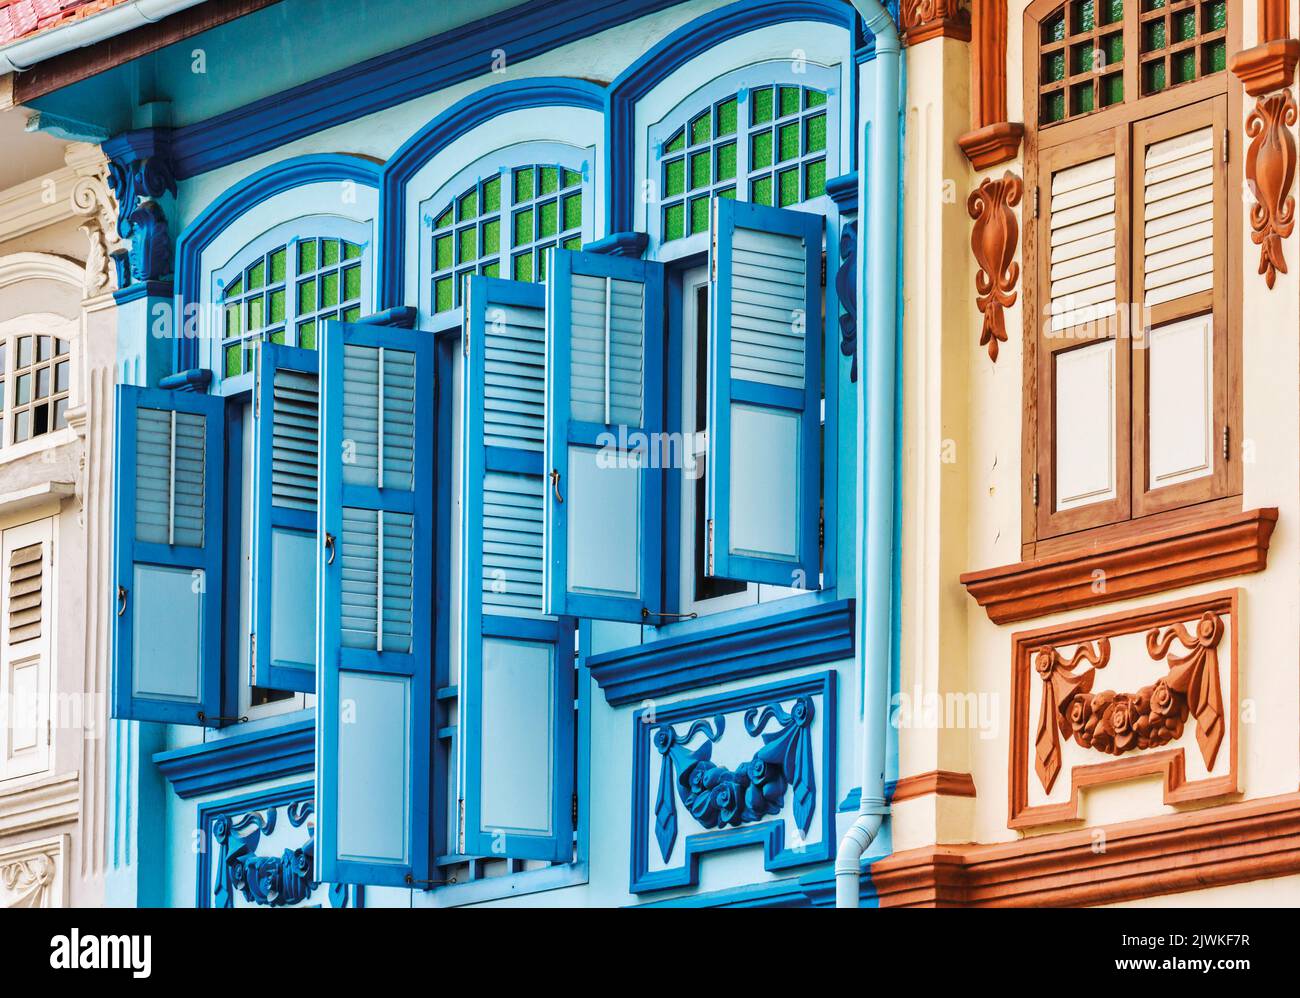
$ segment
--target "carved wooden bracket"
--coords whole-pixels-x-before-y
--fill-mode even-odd
[[[946,37],[967,41],[971,39],[971,18],[968,0],[903,0],[900,11],[903,44],[912,45],[937,37]]]
[[[975,221],[971,242],[973,252],[980,268],[976,276],[977,306],[984,318],[979,344],[987,347],[991,360],[997,362],[999,343],[1006,341],[1004,309],[1014,305],[1017,299],[1016,285],[1020,275],[1020,265],[1014,262],[1019,240],[1019,224],[1013,208],[1020,204],[1023,194],[1023,181],[1008,170],[1000,180],[986,179],[968,198],[968,212]]]
[[[1023,124],[1007,121],[1007,0],[981,0],[972,11],[972,113],[973,129],[956,140],[976,170],[982,171],[1017,158],[1025,129]]]
[[[1295,199],[1290,193],[1295,178],[1297,150],[1292,130],[1300,113],[1293,93],[1288,89],[1259,99],[1246,122],[1246,135],[1252,139],[1246,162],[1246,179],[1256,202],[1251,209],[1252,241],[1261,248],[1259,271],[1270,289],[1274,287],[1278,270],[1287,273],[1282,241],[1291,235],[1295,222]]]

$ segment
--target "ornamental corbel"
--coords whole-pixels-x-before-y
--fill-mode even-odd
[[[1019,241],[1019,224],[1014,208],[1020,204],[1023,194],[1023,181],[1008,170],[1000,180],[985,179],[968,199],[968,213],[975,222],[971,239],[972,250],[979,268],[976,275],[977,307],[983,317],[979,345],[987,347],[991,361],[997,362],[1000,343],[1007,341],[1004,311],[1018,300],[1016,288],[1020,274],[1020,265],[1014,261]]]
[[[900,21],[902,40],[905,45],[914,45],[937,37],[952,38],[965,41],[971,40],[971,16],[969,0],[902,0],[900,11]]]
[[[115,137],[103,145],[109,158],[107,184],[118,203],[116,231],[120,239],[130,246],[109,251],[115,265],[118,287],[124,288],[132,284],[164,279],[172,273],[173,249],[165,213],[160,202],[163,197],[176,194],[176,182],[172,166],[169,131],[161,128],[139,130]]]

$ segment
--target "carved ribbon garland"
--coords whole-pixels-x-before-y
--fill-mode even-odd
[[[1052,647],[1035,652],[1034,667],[1044,684],[1036,740],[1036,769],[1045,792],[1050,792],[1061,767],[1060,735],[1073,738],[1080,746],[1113,755],[1165,745],[1181,737],[1189,716],[1196,718],[1197,738],[1207,770],[1212,767],[1224,734],[1225,722],[1216,649],[1223,635],[1222,619],[1212,611],[1204,612],[1193,635],[1181,623],[1146,633],[1146,650],[1154,661],[1167,657],[1168,675],[1134,693],[1091,692],[1097,670],[1106,667],[1110,658],[1109,640],[1100,638],[1095,649],[1088,643],[1080,644],[1068,662]],[[1190,652],[1185,656],[1168,655],[1174,639]],[[1085,659],[1094,668],[1080,674],[1073,671]]]
[[[1023,194],[1023,181],[1008,170],[1001,180],[986,179],[968,198],[968,212],[975,223],[971,239],[971,246],[980,268],[976,275],[977,307],[984,317],[979,344],[987,347],[991,360],[997,362],[998,344],[1006,341],[1004,309],[1015,305],[1018,295],[1015,289],[1020,273],[1020,267],[1014,260],[1018,245],[1019,232],[1018,221],[1013,208],[1020,204]]]
[[[234,906],[234,895],[236,891],[248,902],[262,906],[275,907],[297,905],[308,899],[319,885],[313,878],[314,835],[309,831],[307,841],[297,849],[284,849],[279,857],[262,857],[255,855],[262,834],[271,835],[276,827],[277,809],[273,807],[263,812],[253,811],[237,818],[221,815],[213,821],[212,834],[219,847],[218,860],[219,879],[214,895],[215,907],[230,908]],[[287,812],[291,827],[301,827],[315,810],[312,800],[298,800],[288,805]],[[338,907],[346,901],[346,886],[330,884],[330,902]],[[230,847],[231,839],[237,840],[237,845]]]
[[[1293,231],[1295,219],[1295,199],[1290,193],[1295,177],[1297,152],[1291,129],[1297,122],[1298,110],[1295,98],[1289,90],[1259,98],[1246,123],[1246,135],[1252,139],[1247,155],[1246,178],[1256,202],[1251,209],[1252,241],[1262,249],[1258,273],[1264,276],[1268,288],[1274,288],[1277,272],[1288,273],[1282,243]]]
[[[672,854],[678,828],[675,792],[680,792],[684,806],[704,828],[718,829],[756,822],[782,811],[787,788],[792,788],[792,812],[796,825],[806,837],[817,805],[811,725],[815,708],[809,696],[798,697],[787,713],[778,703],[748,709],[743,720],[748,735],[763,738],[764,744],[749,761],[732,771],[711,761],[713,743],[720,740],[725,729],[725,717],[715,716],[711,730],[707,718],[695,721],[683,737],[669,725],[661,726],[654,734],[654,745],[663,758],[655,810],[655,836],[665,863]],[[706,739],[696,750],[686,746],[700,731]],[[769,733],[764,730],[775,719],[780,729]]]

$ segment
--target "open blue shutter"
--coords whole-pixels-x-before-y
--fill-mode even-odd
[[[462,550],[462,655],[458,713],[462,816],[460,850],[466,854],[569,862],[573,851],[574,729],[574,629],[572,620],[542,615],[543,533],[543,440],[545,369],[543,288],[535,285],[474,276],[468,283],[465,319],[461,498],[465,529]]]
[[[315,692],[316,632],[315,597],[316,589],[319,433],[319,362],[315,351],[263,342],[259,347],[254,392],[253,543],[252,547],[253,671],[255,685],[276,689]]]
[[[321,448],[318,609],[317,880],[399,886],[427,880],[430,863],[431,720],[432,715],[435,353],[433,336],[419,331],[329,322],[324,327],[321,366],[322,444]]]
[[[222,584],[224,484],[224,400],[220,397],[122,385],[117,390],[115,537],[114,718],[189,724],[216,724],[221,714]]]
[[[662,609],[663,381],[664,270],[662,264],[597,254],[560,251],[554,255],[548,287],[546,452],[549,481],[546,491],[546,610],[551,613],[610,620],[659,623]]]
[[[720,199],[716,200],[712,252],[713,283],[709,351],[709,436],[706,470],[709,529],[707,573],[712,576],[808,589],[819,586],[818,526],[820,495],[820,398],[822,343],[821,261],[823,218],[818,215]]]

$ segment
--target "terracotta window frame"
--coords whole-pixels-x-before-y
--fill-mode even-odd
[[[1040,124],[1041,24],[1071,3],[1040,0],[1024,9],[1024,93],[1026,97],[1025,324],[1022,519],[1022,557],[1027,560],[1087,549],[1101,543],[1189,525],[1242,510],[1241,445],[1241,247],[1243,215],[1242,201],[1244,148],[1227,123],[1243,120],[1243,87],[1225,70],[1142,97],[1126,85],[1124,101],[1055,123]],[[1213,290],[1154,307],[1140,326],[1155,328],[1181,318],[1211,313],[1214,318],[1214,409],[1215,471],[1206,478],[1153,490],[1147,487],[1146,411],[1146,327],[1129,336],[1122,328],[1092,334],[1128,338],[1116,357],[1116,497],[1107,501],[1054,514],[1054,469],[1052,465],[1051,333],[1043,330],[1049,293],[1050,178],[1054,170],[1116,152],[1117,220],[1117,327],[1133,314],[1128,302],[1143,301],[1140,182],[1145,145],[1195,128],[1189,113],[1202,117],[1213,130],[1215,154],[1215,199],[1223,214],[1216,213]],[[1230,16],[1226,32],[1228,57],[1241,49],[1241,16]],[[1142,53],[1126,43],[1125,79],[1135,81]],[[1136,37],[1136,17],[1125,23],[1126,40]],[[1141,0],[1127,0],[1125,7],[1137,14]],[[1174,0],[1175,9],[1200,5]]]

